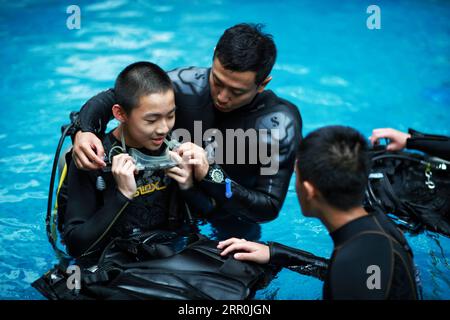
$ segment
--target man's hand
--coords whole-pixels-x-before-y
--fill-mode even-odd
[[[178,166],[171,168],[166,170],[166,174],[177,182],[181,190],[187,190],[193,186],[193,170],[192,165],[188,164],[188,159],[180,157],[177,152],[169,151],[171,157],[177,162],[178,162]]]
[[[133,158],[127,154],[123,153],[118,155],[117,155],[112,158],[112,164],[111,171],[117,185],[117,187],[122,194],[129,199],[132,200],[137,189],[137,187],[134,175],[138,172]]]
[[[72,157],[78,169],[85,170],[95,170],[100,169],[107,164],[103,161],[104,149],[101,141],[95,134],[88,132],[84,132],[78,131],[75,135]]]
[[[220,255],[224,256],[232,252],[237,251],[241,251],[233,255],[236,260],[249,261],[255,262],[261,264],[265,264],[269,262],[270,258],[270,251],[268,246],[261,244],[247,241],[244,239],[231,238],[224,241],[219,242],[217,249],[223,249]]]
[[[387,150],[392,151],[398,151],[406,147],[406,140],[411,137],[411,135],[391,128],[382,128],[378,129],[374,129],[371,137],[368,137],[373,145],[377,145],[379,143],[379,139],[386,138],[392,140],[387,146]]]
[[[205,150],[199,146],[190,142],[186,142],[188,143],[184,143],[175,150],[184,159],[188,159],[188,164],[193,166],[195,180],[199,181],[203,180],[207,173],[209,169],[209,165],[206,154]]]

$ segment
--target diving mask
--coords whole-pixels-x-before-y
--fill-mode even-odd
[[[137,170],[142,171],[149,172],[153,172],[159,170],[169,169],[178,165],[178,163],[170,156],[169,151],[176,150],[181,144],[175,139],[168,140],[169,139],[163,139],[167,147],[161,156],[151,156],[143,153],[137,149],[133,148],[129,148],[128,151],[129,155],[134,159],[136,166]],[[122,130],[121,135],[121,146],[116,146],[112,148],[109,152],[108,159],[109,163],[112,163],[112,158],[115,154],[113,153],[126,153],[127,149],[125,143],[125,139]],[[111,166],[107,166],[103,171],[110,171]]]
[[[173,149],[174,147],[171,148],[174,142],[179,144],[178,141],[174,140],[169,141],[165,138],[164,142],[167,146],[163,154],[159,156],[150,156],[145,154],[134,148],[129,148],[129,154],[135,161],[136,166],[137,170],[142,171],[153,171],[167,169],[171,168],[179,164],[170,156],[169,151]]]

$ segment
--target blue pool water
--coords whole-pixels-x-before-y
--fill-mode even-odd
[[[75,1],[81,7],[81,30],[66,29],[66,5],[58,1],[28,1],[0,2],[0,56],[1,60],[0,99],[0,299],[42,299],[29,284],[51,267],[55,260],[46,238],[44,221],[51,164],[61,124],[67,122],[69,111],[78,109],[89,97],[113,85],[114,78],[125,65],[138,60],[150,60],[168,69],[186,65],[209,66],[215,44],[225,28],[239,22],[263,22],[275,38],[279,52],[270,89],[297,104],[302,113],[305,133],[324,125],[343,124],[354,126],[369,137],[372,128],[388,126],[404,130],[408,128],[450,135],[450,5],[447,1],[371,1],[381,6],[381,30],[367,30],[366,23],[368,2],[356,0],[350,1],[237,1],[213,0],[191,1]],[[274,240],[324,256],[331,254],[332,243],[319,221],[302,218],[292,182],[279,219],[263,225],[262,240]],[[436,234],[425,233],[408,237],[421,273],[425,299],[450,299],[450,239]],[[269,287],[257,293],[257,299],[317,299],[321,297],[321,282],[284,269]]]

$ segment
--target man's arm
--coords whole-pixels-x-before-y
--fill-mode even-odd
[[[433,156],[439,157],[443,159],[450,160],[450,137],[439,135],[435,135],[427,134],[416,131],[410,128],[408,132],[411,136],[410,138],[406,140],[406,147],[409,149],[413,149],[421,151]]]
[[[227,174],[220,166],[214,165],[210,166],[208,173],[204,179],[199,184],[203,191],[214,199],[218,206],[222,209],[244,217],[255,222],[261,222],[270,221],[276,218],[283,204],[289,185],[293,170],[299,143],[301,140],[301,118],[299,113],[294,114],[285,111],[276,113],[279,121],[279,126],[275,128],[271,127],[267,124],[267,120],[271,118],[274,114],[268,114],[260,118],[256,123],[256,129],[277,129],[278,134],[273,134],[267,137],[267,140],[259,141],[267,144],[267,150],[271,150],[273,142],[278,144],[278,156],[272,157],[269,165],[260,167],[260,169],[277,168],[277,172],[267,172],[272,174],[263,175],[259,173],[252,188],[245,188],[238,180],[239,177],[231,178]],[[232,194],[231,198],[227,198],[225,178],[230,179],[230,182]]]
[[[250,189],[245,187],[229,177],[218,165],[212,165],[209,170],[207,175],[199,184],[202,190],[215,201],[217,209],[225,210],[244,217],[255,222],[264,222],[273,220],[277,217],[286,195],[293,169],[293,160],[291,165],[284,168],[280,169],[277,175],[269,176],[258,176],[254,187]],[[232,194],[231,198],[227,198],[226,193],[226,186],[225,179],[230,179],[230,185]],[[223,180],[217,180],[216,176],[218,175],[218,169],[221,173]]]
[[[390,142],[387,146],[387,150],[392,151],[397,151],[405,148],[419,150],[433,156],[439,157],[443,159],[450,160],[450,137],[439,135],[433,135],[424,133],[411,129],[406,133],[390,128],[381,128],[379,129],[374,129],[370,138],[371,141],[374,145],[378,144],[379,139],[385,138],[390,140]]]
[[[113,118],[112,107],[115,103],[115,95],[113,89],[109,89],[98,94],[87,101],[82,107],[79,114],[79,126],[82,132],[90,132],[95,134],[100,137],[104,135],[108,122]]]
[[[221,252],[222,257],[231,253],[235,259],[240,260],[250,261],[262,264],[268,263],[274,266],[281,267],[285,267],[296,272],[310,276],[313,276],[323,281],[328,271],[329,260],[321,257],[318,257],[308,252],[288,247],[278,243],[270,242],[266,245],[264,244],[244,240],[246,239],[231,238],[220,242],[217,247]]]
[[[114,90],[110,89],[100,93],[89,100],[84,104],[79,114],[77,121],[77,130],[73,136],[72,139],[74,145],[72,155],[74,162],[79,169],[90,170],[100,169],[106,165],[103,160],[104,150],[103,146],[99,137],[103,136],[105,132],[107,124],[112,119],[112,107],[115,102]]]
[[[64,228],[63,235],[69,254],[74,257],[78,257],[87,252],[94,250],[108,232],[110,227],[123,211],[129,203],[129,199],[127,198],[116,189],[112,195],[104,202],[103,206],[99,208],[97,197],[98,192],[95,187],[95,182],[92,173],[78,170],[72,161],[70,165],[68,173],[68,195],[67,210],[65,214]]]
[[[323,281],[327,275],[329,263],[329,259],[316,256],[308,252],[293,248],[274,242],[269,242],[270,258],[269,263],[273,265],[287,268],[298,273],[315,277]]]

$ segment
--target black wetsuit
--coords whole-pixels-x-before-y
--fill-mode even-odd
[[[324,280],[323,299],[417,299],[417,292],[412,252],[403,235],[389,219],[383,213],[374,213],[354,220],[331,233],[334,244],[334,248]],[[305,252],[271,242],[269,244],[271,257],[270,263],[296,270],[295,266],[305,264]],[[379,287],[373,277],[376,273],[380,275]],[[312,259],[307,255],[307,261]]]
[[[127,198],[118,190],[112,173],[100,170],[87,172],[78,169],[72,160],[68,168],[67,184],[67,207],[64,216],[63,237],[70,255],[77,258],[88,253],[99,253],[114,237],[125,237],[135,234],[157,229],[172,229],[178,227],[181,222],[183,211],[180,207],[180,200],[189,201],[178,187],[176,183],[161,170],[149,174],[141,171],[136,177],[137,191],[132,201]],[[106,153],[113,147],[121,144],[110,132],[103,140]],[[105,183],[104,190],[99,190],[97,180],[100,175]],[[139,151],[149,154],[149,150],[139,149]],[[177,218],[181,221],[171,221]]]
[[[409,149],[413,149],[421,151],[433,156],[439,157],[446,160],[450,160],[450,137],[439,135],[435,135],[425,134],[412,129],[407,130],[411,134],[411,138],[407,139],[406,147]]]
[[[257,95],[251,103],[231,112],[225,113],[219,111],[213,106],[209,83],[210,69],[192,67],[176,69],[168,73],[174,84],[177,109],[175,128],[185,128],[194,138],[194,121],[201,121],[203,134],[207,129],[216,128],[226,137],[225,129],[279,129],[279,150],[278,173],[270,175],[260,175],[260,169],[271,165],[263,165],[259,158],[256,163],[212,165],[206,178],[197,185],[206,195],[206,197],[199,196],[196,200],[203,209],[210,212],[209,220],[219,231],[215,236],[220,239],[236,236],[256,240],[260,237],[260,227],[256,222],[270,221],[277,217],[286,195],[293,170],[297,148],[301,139],[302,122],[300,114],[296,106],[278,97],[272,91],[267,90]],[[101,135],[112,116],[111,108],[115,102],[114,90],[107,90],[90,99],[81,109],[79,125],[82,131],[88,131]],[[225,197],[225,181],[216,177],[230,178],[233,196],[229,198]],[[271,150],[270,139],[267,149]],[[247,151],[249,146],[247,141]]]

